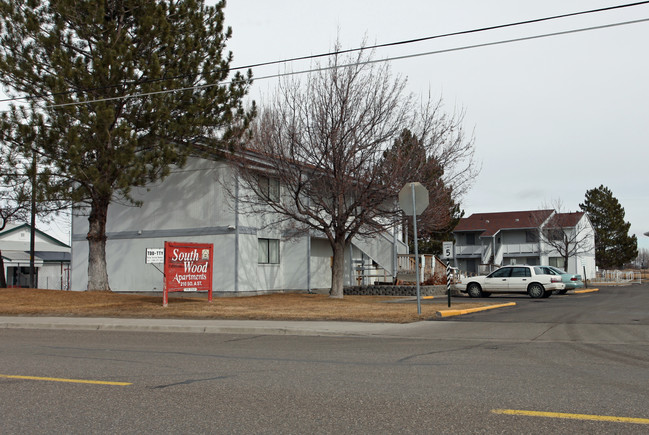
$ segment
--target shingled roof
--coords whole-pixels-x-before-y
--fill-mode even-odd
[[[584,215],[584,212],[572,212],[568,213],[558,213],[553,216],[550,220],[547,225],[548,228],[568,228],[575,227]]]
[[[493,213],[477,213],[473,214],[467,218],[462,218],[454,230],[456,232],[481,231],[480,236],[492,236],[501,230],[510,229],[527,229],[538,228],[553,212],[553,210],[533,210],[529,211],[520,211]]]

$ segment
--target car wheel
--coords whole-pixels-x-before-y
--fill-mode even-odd
[[[566,289],[562,290],[560,290],[559,289],[558,294],[564,295],[566,294],[568,290],[564,290]]]
[[[468,287],[467,290],[468,295],[473,298],[478,298],[483,296],[483,293],[479,284],[475,283],[471,283]]]
[[[545,291],[544,287],[540,284],[536,283],[534,283],[529,286],[527,291],[530,297],[533,298],[542,298],[544,295]]]

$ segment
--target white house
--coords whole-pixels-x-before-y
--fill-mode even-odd
[[[286,290],[306,290],[331,287],[331,249],[327,240],[317,234],[295,236],[289,229],[278,228],[271,218],[245,213],[241,195],[249,194],[239,184],[231,166],[225,161],[191,158],[184,168],[175,170],[164,180],[133,191],[134,199],[143,201],[140,208],[115,201],[108,207],[106,257],[110,287],[114,291],[161,291],[163,287],[162,265],[145,264],[146,248],[163,248],[165,241],[207,243],[213,244],[213,292],[250,294]],[[407,253],[407,245],[394,233],[370,239],[355,239],[345,259],[346,268],[345,285],[357,284],[358,270],[365,265],[374,265],[385,270],[388,277],[396,276],[397,254]],[[86,216],[77,213],[72,220],[72,259],[71,290],[86,290],[88,281],[88,243],[86,239],[88,224]],[[228,192],[236,192],[234,199]]]
[[[579,249],[574,249],[568,261],[568,273],[585,274],[587,278],[595,276],[595,255],[594,230],[586,214],[581,212],[573,213],[557,213],[553,210],[535,210],[492,213],[477,213],[461,220],[454,230],[455,244],[455,263],[461,270],[471,273],[483,273],[491,266],[511,264],[549,265],[564,268],[563,258],[547,239],[555,234],[565,232],[566,237],[574,243],[579,243]]]
[[[69,289],[69,271],[72,247],[37,229],[35,233],[34,256],[34,262],[37,288],[48,289]],[[31,226],[27,224],[14,224],[8,223],[4,230],[0,232],[0,249],[4,265],[7,285],[11,287],[29,287],[30,281],[29,277],[30,261],[30,232]]]

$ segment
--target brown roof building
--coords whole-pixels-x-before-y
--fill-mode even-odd
[[[567,213],[557,213],[554,209],[485,213],[476,213],[460,220],[454,231],[455,241],[455,263],[458,268],[469,273],[485,273],[499,266],[509,264],[542,264],[566,268],[572,273],[583,273],[585,266],[590,277],[595,275],[594,232],[588,217],[583,212]],[[557,238],[565,241],[564,246],[556,242]]]

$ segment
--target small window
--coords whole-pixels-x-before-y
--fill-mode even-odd
[[[279,264],[279,239],[267,239],[259,238],[258,241],[258,264]]]
[[[279,181],[278,179],[265,176],[259,176],[258,178],[259,188],[261,195],[266,199],[277,202],[280,196]]]
[[[475,234],[473,233],[467,233],[466,236],[466,245],[468,245],[472,246],[476,244],[475,239]]]
[[[489,277],[496,278],[510,277],[511,267],[504,267],[493,272]]]
[[[550,241],[560,241],[564,240],[564,231],[561,229],[553,228],[555,229],[547,229],[545,232],[545,237]]]
[[[526,243],[535,243],[539,241],[538,236],[538,232],[535,230],[526,230]]]
[[[513,269],[512,267],[511,277],[530,277],[531,275],[529,268],[525,267],[514,267]]]

